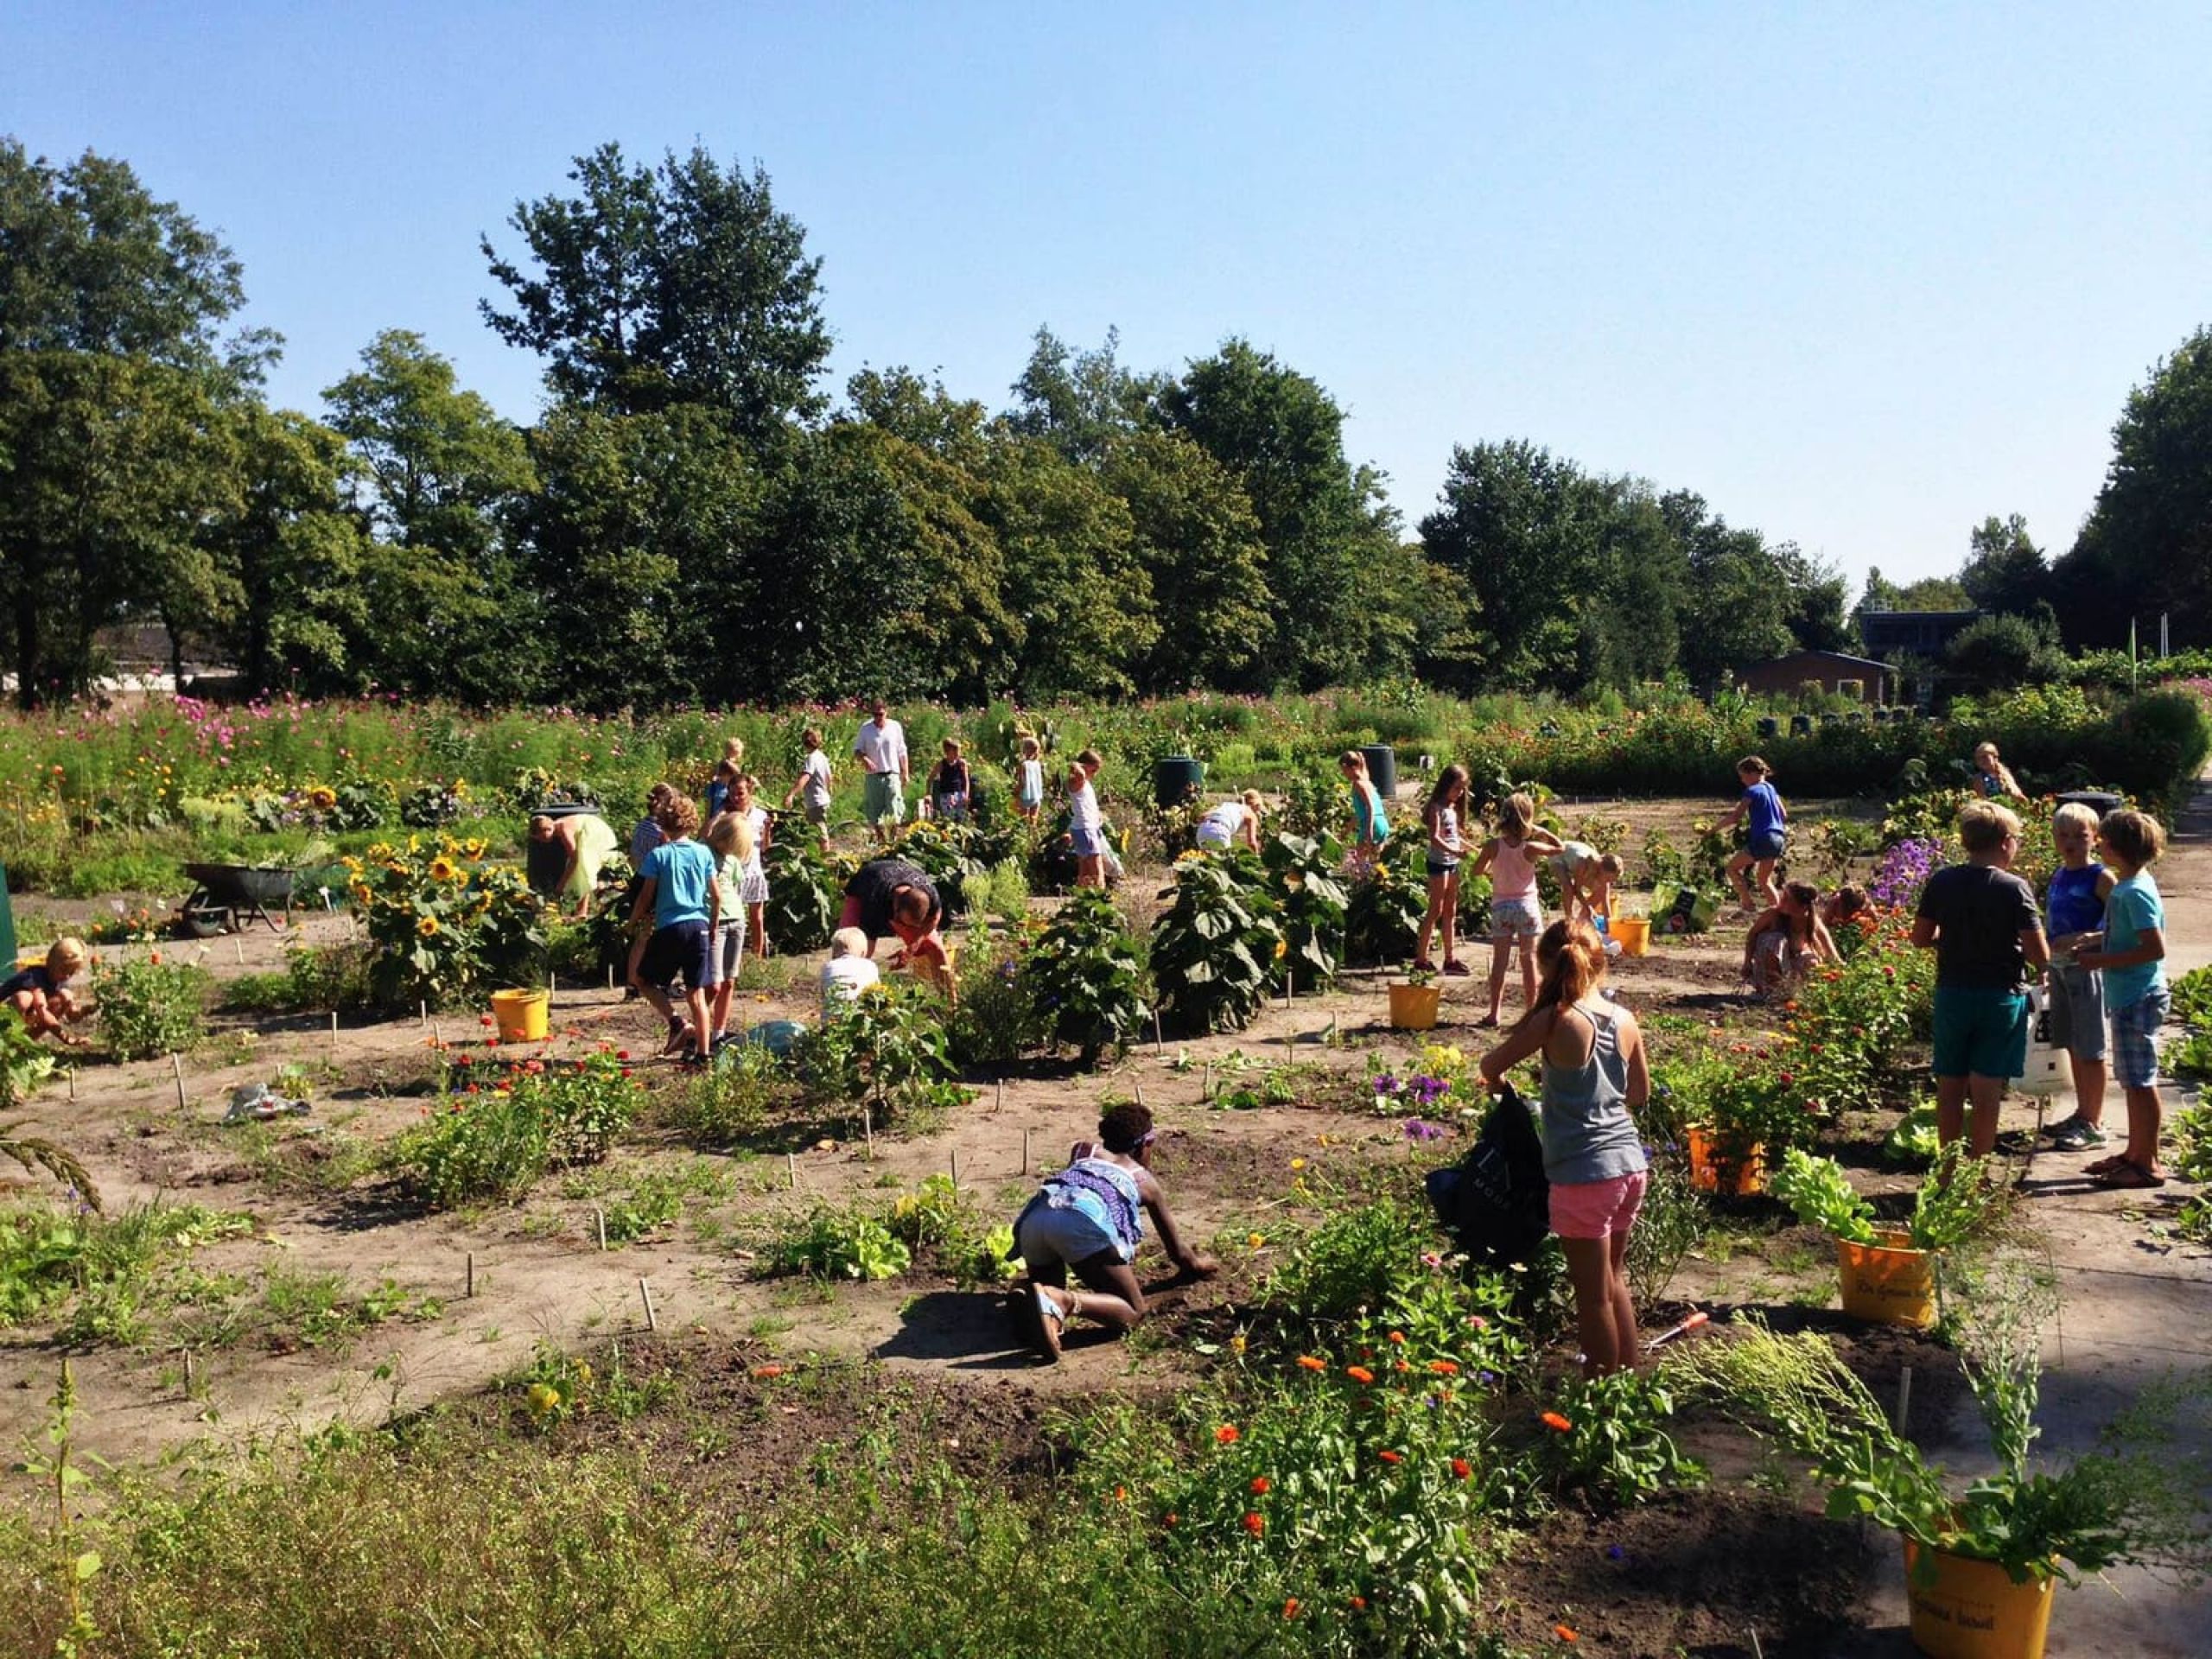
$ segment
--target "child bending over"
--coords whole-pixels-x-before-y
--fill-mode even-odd
[[[1761,914],[1747,931],[1742,972],[1758,994],[1771,997],[1796,988],[1815,963],[1839,960],[1833,939],[1821,917],[1819,891],[1808,882],[1793,881],[1784,886],[1775,905]]]
[[[85,972],[90,956],[82,940],[66,937],[53,943],[43,963],[17,971],[0,984],[0,1001],[16,1010],[31,1036],[51,1035],[64,1046],[79,1046],[86,1039],[67,1030],[67,1026],[85,1020],[93,1010],[79,1000],[69,984]]]

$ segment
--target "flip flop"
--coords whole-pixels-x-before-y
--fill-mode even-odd
[[[2166,1178],[2153,1173],[2132,1160],[2122,1157],[2113,1167],[2097,1173],[2093,1178],[2100,1185],[2126,1190],[2146,1190],[2162,1187],[2166,1184]]]
[[[1065,1316],[1041,1287],[1032,1285],[1017,1287],[1012,1294],[1012,1310],[1023,1335],[1045,1363],[1057,1363],[1061,1357],[1060,1329]]]

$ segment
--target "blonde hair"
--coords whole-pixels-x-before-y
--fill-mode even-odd
[[[946,759],[958,759],[961,753],[962,747],[960,741],[952,737],[947,737],[942,740],[941,747],[942,753]]]
[[[697,806],[688,796],[671,791],[669,798],[663,801],[653,814],[654,821],[670,838],[681,840],[698,834],[701,821]]]
[[[1530,1013],[1544,1008],[1572,1006],[1588,995],[1605,977],[1606,960],[1603,944],[1596,932],[1586,922],[1554,921],[1546,931],[1537,944],[1537,958],[1542,971],[1542,983]]]
[[[709,849],[719,856],[734,855],[741,861],[749,860],[753,855],[754,840],[752,826],[746,817],[735,812],[725,810],[715,817],[708,826],[705,839]]]
[[[734,735],[726,738],[723,748],[723,760],[734,766],[742,766],[746,747],[743,739]]]
[[[54,941],[49,949],[44,963],[50,976],[58,980],[73,976],[86,967],[89,960],[88,948],[82,940],[74,937],[64,937]]]
[[[1026,734],[1021,737],[1020,743],[1020,752],[1024,758],[1037,758],[1041,753],[1041,748],[1037,737]]]
[[[1255,817],[1263,817],[1265,813],[1264,803],[1258,791],[1249,788],[1242,791],[1241,801]]]
[[[2108,848],[2139,869],[2156,861],[2163,853],[2166,838],[2163,827],[2151,816],[2133,809],[2119,809],[2105,816],[2100,830]]]
[[[1340,766],[1350,768],[1363,776],[1368,769],[1364,755],[1357,749],[1348,749],[1338,757]]]
[[[868,948],[867,935],[859,928],[845,927],[836,930],[831,935],[830,944],[830,956],[832,959],[864,956]]]
[[[1958,825],[1961,844],[1969,854],[1995,852],[2008,836],[2018,836],[2021,830],[2020,819],[2012,810],[1989,801],[1976,801],[1963,807],[1959,814]]]
[[[1515,791],[1501,804],[1497,832],[1500,838],[1510,845],[1518,845],[1533,826],[1535,816],[1535,804],[1526,792]]]
[[[2052,814],[2053,830],[2063,825],[2071,825],[2082,828],[2094,836],[2099,827],[2099,820],[2094,810],[2079,801],[2063,804]]]

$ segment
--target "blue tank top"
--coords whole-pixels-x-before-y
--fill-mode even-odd
[[[1745,798],[1749,804],[1748,833],[1754,836],[1770,836],[1783,830],[1786,817],[1777,792],[1771,784],[1764,780],[1745,790]]]
[[[2097,930],[2104,920],[2105,904],[2095,890],[2104,873],[2102,865],[2093,862],[2078,870],[2060,867],[2052,875],[2047,894],[2047,931],[2053,937]]]

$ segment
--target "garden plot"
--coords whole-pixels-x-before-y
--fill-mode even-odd
[[[1465,1143],[1459,1109],[1379,1109],[1373,1079],[1449,1069],[1479,1052],[1479,978],[1451,985],[1433,1041],[1388,1030],[1384,975],[1351,972],[1326,994],[1268,998],[1240,1032],[1134,1044],[1096,1072],[1027,1058],[962,1104],[862,1126],[849,1109],[771,1103],[728,1138],[702,1145],[678,1074],[645,1061],[659,1033],[641,1007],[583,983],[556,993],[552,1058],[629,1053],[642,1103],[607,1159],[549,1172],[514,1201],[429,1208],[385,1174],[384,1153],[446,1104],[455,1059],[505,1071],[469,1013],[372,1023],[233,1015],[186,1065],[184,1107],[165,1058],[94,1066],[33,1100],[24,1124],[84,1155],[114,1215],[156,1200],[189,1220],[130,1259],[132,1326],[86,1325],[79,1294],[0,1334],[0,1440],[20,1444],[41,1428],[60,1353],[72,1352],[82,1447],[130,1463],[188,1443],[315,1435],[330,1478],[374,1481],[372,1429],[448,1402],[458,1414],[438,1439],[448,1479],[479,1465],[592,1482],[616,1512],[626,1493],[671,1484],[702,1516],[767,1516],[802,1490],[856,1503],[855,1474],[950,1496],[984,1487],[1065,1519],[1070,1541],[1098,1542],[1075,1518],[1168,1491],[1103,1476],[1098,1440],[1071,1427],[1125,1403],[1164,1422],[1201,1397],[1262,1408],[1264,1353],[1295,1383],[1294,1336],[1339,1367],[1362,1363],[1354,1326],[1294,1332],[1268,1303],[1270,1280],[1313,1273],[1313,1240],[1389,1201],[1413,1206],[1418,1172]],[[1547,1520],[1492,1494],[1472,1612],[1511,1651],[1700,1652],[1842,1650],[1854,1624],[1903,1622],[1894,1547],[1822,1519],[1797,1478],[1707,1413],[1688,1414],[1678,1438],[1713,1471],[1705,1487],[1657,1473],[1625,1508],[1576,1484],[1529,1414],[1503,1428],[1496,1465],[1540,1471]],[[1163,1126],[1157,1166],[1187,1232],[1224,1262],[1215,1281],[1161,1287],[1155,1316],[1130,1342],[1075,1341],[1059,1368],[1039,1370],[1018,1349],[975,1249],[1111,1100],[1141,1096]],[[2075,1450],[2096,1410],[2145,1385],[2154,1364],[2204,1359],[2184,1311],[2203,1290],[2203,1262],[2145,1248],[2152,1205],[2068,1184],[2059,1159],[2028,1162],[2029,1212],[2068,1291],[2045,1394],[2070,1410],[2051,1438]],[[1980,1458],[1952,1351],[1925,1336],[1868,1331],[1831,1312],[1835,1265],[1823,1241],[1757,1198],[1727,1200],[1643,1310],[1652,1335],[1691,1306],[1762,1309],[1776,1330],[1834,1333],[1853,1370],[1886,1401],[1911,1367],[1915,1432],[1966,1465]],[[1615,966],[1620,999],[1650,1018],[1655,1050],[1770,1046],[1781,1020],[1733,994],[1737,951],[1725,938],[1671,942]],[[908,1252],[906,1268],[880,1281],[764,1270],[820,1212],[874,1219]],[[1362,1640],[1348,1600],[1319,1620],[1309,1587],[1335,1569],[1281,1553],[1239,1594],[1281,1590],[1268,1607],[1284,1652]],[[2099,1590],[2063,1593],[2052,1651],[2083,1653],[2169,1604],[2139,1586],[2124,1614]],[[229,1090],[288,1065],[314,1081],[310,1117],[214,1128]],[[2163,868],[2181,950],[2202,947],[2202,855],[2185,846]],[[1883,1112],[1844,1120],[1853,1182],[1878,1196],[1910,1185],[1874,1155]],[[239,1515],[304,1525],[321,1477],[237,1493]],[[1567,1399],[1563,1349],[1510,1363],[1518,1411]],[[263,941],[216,943],[206,964],[219,982],[282,964]],[[810,1015],[805,995],[766,982],[745,992],[756,1018]],[[904,1238],[899,1210],[952,1185],[955,1200]],[[857,1639],[782,1607],[792,1639]],[[1481,1356],[1420,1336],[1440,1363],[1473,1367]],[[270,1570],[322,1571],[287,1546]],[[379,1486],[397,1515],[421,1497]]]

